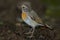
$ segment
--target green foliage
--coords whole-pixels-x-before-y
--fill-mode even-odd
[[[60,0],[43,0],[43,3],[47,3],[45,4],[49,6],[48,7],[46,11],[46,16],[50,16],[55,18],[59,18],[60,16]]]

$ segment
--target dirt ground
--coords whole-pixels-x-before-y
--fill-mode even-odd
[[[31,28],[28,26],[15,26],[11,24],[7,24],[9,25],[3,24],[5,25],[0,25],[0,40],[55,40],[56,34],[55,35],[55,30],[51,30],[47,28],[41,27],[36,27],[36,29],[34,33],[34,37],[30,38],[27,37],[30,36],[23,33],[27,33]]]

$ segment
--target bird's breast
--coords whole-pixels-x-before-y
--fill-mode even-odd
[[[22,12],[22,18],[24,21],[27,17],[27,14],[24,12]]]
[[[33,27],[35,27],[38,23],[33,20],[32,20],[30,16],[28,16],[28,14],[24,12],[22,12],[22,18],[24,22]]]

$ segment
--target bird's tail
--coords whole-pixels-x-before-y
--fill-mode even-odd
[[[49,28],[50,29],[54,29],[52,27],[46,24],[45,23],[45,27]]]
[[[52,27],[46,24],[42,25],[44,24],[38,24],[38,26],[45,27],[50,29],[54,29]]]

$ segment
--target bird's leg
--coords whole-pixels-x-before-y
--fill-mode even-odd
[[[31,38],[35,36],[33,36],[35,29],[35,28],[34,26],[30,36],[27,37]]]
[[[33,29],[31,28],[28,33],[24,33],[27,34],[31,34]]]

